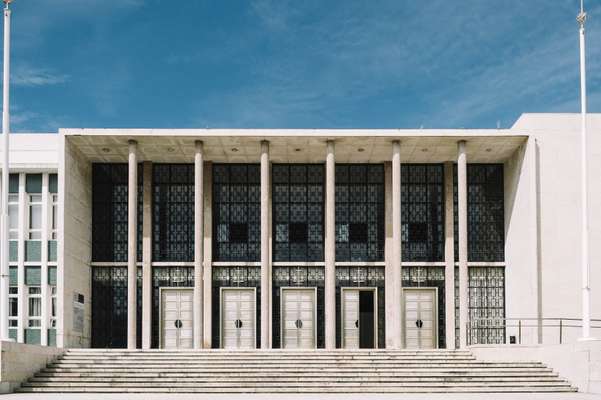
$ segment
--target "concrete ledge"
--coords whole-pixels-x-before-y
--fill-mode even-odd
[[[592,340],[559,345],[474,345],[468,347],[478,359],[488,361],[539,361],[550,367],[562,377],[578,388],[579,392],[601,394],[601,340]]]
[[[63,353],[66,349],[53,347],[34,345],[5,341],[0,341],[0,393],[10,393],[22,383],[57,357]]]

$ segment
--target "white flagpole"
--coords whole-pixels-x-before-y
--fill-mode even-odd
[[[590,310],[589,245],[588,198],[587,157],[587,142],[586,119],[587,108],[586,91],[585,43],[585,28],[586,14],[584,11],[583,0],[581,0],[581,8],[577,18],[580,27],[579,31],[580,47],[580,66],[581,88],[581,170],[582,223],[581,246],[582,256],[581,263],[582,273],[582,336],[581,340],[586,340],[590,339]]]
[[[5,5],[4,12],[4,47],[3,70],[3,111],[2,115],[3,145],[2,184],[2,215],[0,220],[0,224],[2,229],[1,235],[1,286],[0,294],[2,297],[0,300],[0,338],[3,340],[9,340],[8,318],[9,310],[8,298],[9,292],[9,251],[8,202],[9,180],[9,141],[10,119],[9,109],[10,47],[10,29],[11,11],[9,7],[11,0],[4,0]]]

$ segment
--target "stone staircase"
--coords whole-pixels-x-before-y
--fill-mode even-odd
[[[417,351],[366,350],[306,351],[273,350],[263,351],[237,351],[221,350],[175,351],[148,350],[144,351],[80,349],[70,350],[22,385],[18,392],[105,392],[254,393],[404,393],[427,392],[569,392],[577,390],[542,363],[534,362],[479,362],[469,351],[449,351],[445,350]]]

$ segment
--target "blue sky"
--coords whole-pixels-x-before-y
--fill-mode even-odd
[[[522,112],[579,112],[578,26],[575,20],[579,0],[380,0],[376,1],[284,0],[13,0],[12,40],[12,131],[55,132],[59,127],[252,128],[406,128],[417,127],[482,128],[509,127]],[[588,0],[587,38],[589,111],[601,112],[601,0]]]

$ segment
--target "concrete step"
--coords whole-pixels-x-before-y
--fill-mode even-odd
[[[189,351],[140,351],[92,349],[72,350],[39,372],[20,388],[20,392],[139,393],[337,393],[406,393],[429,392],[567,392],[576,390],[541,362],[483,362],[475,359],[470,352],[437,350],[419,351],[354,350],[314,351],[271,350],[265,351],[211,350]]]
[[[517,385],[500,388],[488,386],[472,387],[455,387],[451,386],[439,387],[422,386],[418,387],[367,387],[363,386],[329,387],[325,386],[317,387],[288,387],[254,388],[233,387],[227,388],[208,388],[204,387],[176,388],[165,387],[161,388],[154,387],[146,388],[141,387],[125,388],[105,387],[107,388],[65,387],[23,387],[16,391],[24,393],[203,393],[207,394],[216,393],[295,393],[380,393],[549,393],[576,392],[576,388],[568,387],[528,387]]]

